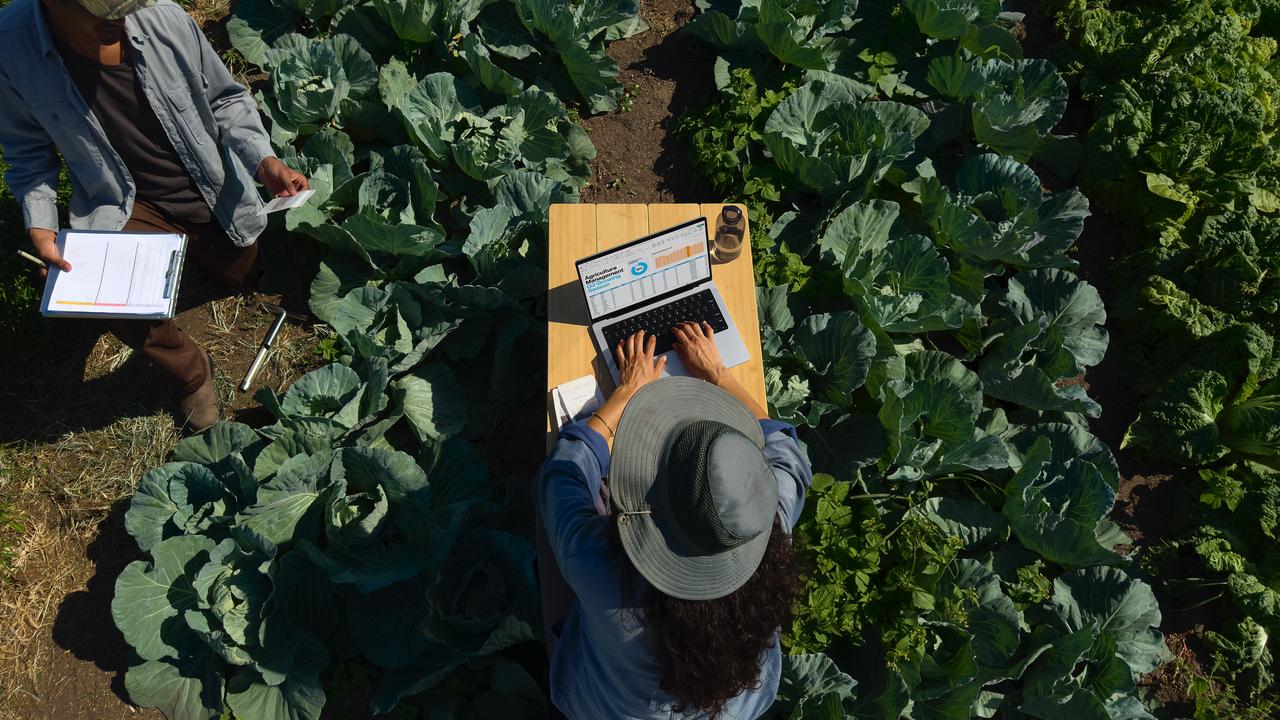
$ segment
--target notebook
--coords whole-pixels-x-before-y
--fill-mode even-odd
[[[69,273],[50,267],[41,306],[41,314],[48,317],[84,317],[162,319],[174,317],[186,242],[185,234],[63,230],[58,233],[57,245],[62,256],[73,267]]]
[[[562,428],[573,420],[593,412],[603,405],[605,398],[594,376],[585,376],[553,388],[552,397],[558,428]]]

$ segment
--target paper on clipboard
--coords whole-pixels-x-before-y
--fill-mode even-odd
[[[262,211],[263,215],[298,207],[304,204],[310,196],[314,194],[315,190],[303,190],[295,196],[278,197],[265,204]]]
[[[164,318],[173,317],[187,238],[178,234],[65,230],[59,233],[57,243],[60,253],[73,266],[70,272],[51,267],[41,305],[41,313],[48,317],[119,317]]]

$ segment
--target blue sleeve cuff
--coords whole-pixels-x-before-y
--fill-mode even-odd
[[[591,449],[599,464],[601,476],[608,476],[610,465],[610,455],[608,445],[604,437],[599,433],[589,427],[586,421],[576,421],[565,426],[560,432],[559,437],[578,440],[584,443]]]
[[[763,434],[767,437],[774,432],[782,432],[798,442],[799,440],[794,426],[784,422],[772,419],[761,419],[760,423]]]

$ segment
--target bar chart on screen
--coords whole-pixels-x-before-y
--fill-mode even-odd
[[[703,245],[691,244],[657,257],[654,260],[655,267],[659,269],[669,266],[691,257],[703,251]]]

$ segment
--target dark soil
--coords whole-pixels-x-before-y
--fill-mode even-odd
[[[592,182],[582,194],[582,203],[607,203],[701,202],[710,199],[708,185],[692,170],[688,145],[673,135],[674,123],[685,111],[702,105],[714,91],[711,69],[714,56],[679,29],[696,13],[691,0],[655,0],[642,3],[641,15],[651,26],[645,33],[611,44],[607,51],[620,65],[619,80],[630,98],[617,113],[584,119],[583,123],[597,149]]]
[[[120,501],[99,525],[97,535],[79,555],[70,554],[62,559],[69,567],[44,569],[49,572],[68,569],[84,580],[79,588],[60,600],[53,625],[44,641],[55,646],[57,650],[41,668],[31,692],[36,696],[23,711],[26,718],[55,718],[71,720],[160,719],[164,717],[158,710],[137,708],[124,702],[124,673],[128,665],[128,646],[111,621],[110,607],[116,576],[140,553],[122,523],[128,501]],[[55,648],[39,648],[36,653]]]

